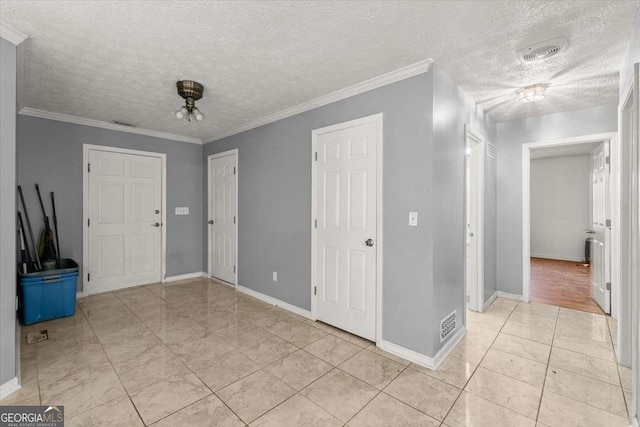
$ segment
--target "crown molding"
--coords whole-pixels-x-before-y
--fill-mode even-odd
[[[288,108],[247,123],[231,131],[217,135],[207,142],[211,142],[273,122],[323,106],[384,86],[427,72],[430,70],[434,61],[430,58],[364,81],[348,87]]]
[[[20,31],[0,21],[0,37],[14,44],[14,45],[18,45],[28,38],[28,36]]]
[[[20,110],[19,114],[29,116],[83,125],[124,132],[184,142],[202,145],[201,139],[140,128],[121,125],[108,122],[90,119],[46,111],[25,107]]]

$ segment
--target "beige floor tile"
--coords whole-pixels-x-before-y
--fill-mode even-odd
[[[375,352],[377,354],[381,355],[390,359],[405,366],[411,365],[411,361],[395,355],[383,350],[374,343],[373,344],[368,345],[367,350]]]
[[[618,364],[619,376],[621,383],[621,385],[623,389],[631,390],[632,388],[632,369]],[[617,385],[614,381],[612,384],[616,384]]]
[[[217,392],[218,397],[228,405],[244,422],[249,423],[262,415],[293,395],[296,392],[290,387],[281,381],[269,374],[263,371],[258,371]]]
[[[409,406],[381,392],[348,423],[348,427],[436,427],[440,426],[440,422]]]
[[[333,335],[327,335],[319,340],[303,348],[308,352],[335,366],[339,365],[352,356],[362,350],[362,348],[358,346]]]
[[[198,377],[209,387],[214,391],[216,391],[229,385],[261,369],[261,367],[237,351],[233,351],[207,360],[191,363],[189,366]]]
[[[135,359],[121,363],[114,363],[114,368],[124,386],[130,395],[135,394],[145,387],[165,378],[177,375],[185,375],[189,373],[188,369],[170,350],[163,346],[158,348],[154,346],[142,353]]]
[[[468,310],[467,312],[467,325],[470,326],[482,327],[496,331],[500,331],[509,317],[510,311],[506,311],[499,313],[494,313],[490,314],[486,313],[480,313]]]
[[[379,355],[367,350],[358,353],[339,366],[340,369],[367,383],[379,389],[383,388],[387,385],[405,369],[405,366],[391,360],[383,356]]]
[[[520,414],[501,406],[467,392],[463,392],[444,421],[444,425],[452,427],[535,427],[535,421]]]
[[[386,388],[384,392],[400,400],[438,420],[443,420],[449,410],[461,392],[459,388],[452,386],[434,378],[411,369],[407,369]]]
[[[65,426],[70,427],[143,427],[144,425],[129,398],[126,395],[108,402],[75,416],[65,419]]]
[[[131,397],[132,400],[143,420],[147,425],[151,424],[201,399],[206,396],[211,394],[211,390],[204,385],[194,374],[190,373],[186,375],[177,375],[166,378],[159,381],[146,387]]]
[[[322,331],[330,334],[337,331],[338,329],[332,326],[327,324],[320,321],[315,321],[308,319],[307,319],[303,321],[303,322]]]
[[[248,346],[267,339],[268,338],[274,336],[266,330],[252,325],[250,326],[246,326],[214,331],[214,333],[224,341],[230,345],[237,348],[239,347]]]
[[[449,356],[443,362],[437,370],[433,370],[413,363],[410,365],[410,369],[413,369],[440,380],[459,388],[463,388],[477,367],[477,365],[471,363],[455,357]]]
[[[153,424],[153,427],[177,427],[181,426],[206,427],[241,427],[246,425],[215,395],[210,395]]]
[[[506,323],[501,332],[512,335],[549,345],[551,345],[553,340],[554,334],[553,330],[532,325],[515,321],[515,320],[510,319]]]
[[[538,421],[550,427],[628,427],[629,423],[626,417],[622,417],[565,397],[546,390],[543,395]]]
[[[333,334],[333,335],[341,338],[345,340],[362,348],[366,348],[373,343],[370,341],[342,330],[337,329]]]
[[[597,322],[591,322],[584,324],[582,322],[578,322],[559,320],[556,330],[556,336],[562,336],[573,337],[605,343],[612,343],[610,333],[605,321]]]
[[[524,303],[520,302],[513,312],[519,312],[531,314],[539,316],[552,318],[555,319],[558,317],[559,311],[559,307],[549,305],[545,304],[531,303]]]
[[[476,371],[465,388],[465,390],[485,399],[517,412],[534,420],[536,419],[542,388],[534,386],[480,367]]]
[[[0,406],[6,406],[22,404],[28,402],[32,402],[28,404],[33,404],[40,405],[40,395],[37,378],[32,378],[31,380],[23,382],[20,389],[0,400]]]
[[[301,322],[292,319],[284,318],[271,326],[268,330],[272,333],[300,348],[304,347],[314,342],[327,335],[327,333]]]
[[[271,336],[270,338],[239,349],[240,352],[256,363],[262,366],[268,365],[298,350],[298,348],[292,344],[276,336]]]
[[[618,376],[617,363],[593,357],[588,355],[567,350],[554,346],[551,353],[550,362],[549,366],[552,368],[560,368],[578,374],[615,385],[619,385],[620,381]]]
[[[464,360],[477,365],[482,359],[492,344],[498,334],[497,332],[489,329],[476,327],[469,327],[467,331],[467,335],[461,340],[451,353],[451,356]]]
[[[590,378],[557,368],[551,368],[548,372],[545,387],[545,391],[549,391],[563,396],[621,416],[626,416],[626,408],[622,388]]]
[[[281,427],[285,426],[308,427],[338,427],[343,425],[343,423],[301,395],[297,394],[251,423],[251,427]]]
[[[266,367],[265,370],[270,373],[296,390],[302,389],[328,372],[333,369],[333,366],[303,350],[299,350]]]
[[[491,305],[491,307],[499,307],[506,310],[513,311],[518,304],[518,301],[511,299],[499,297],[495,299]]]
[[[528,324],[539,327],[549,329],[555,329],[557,320],[555,317],[540,316],[528,312],[520,311],[514,311],[511,315],[509,319],[522,323]]]
[[[184,363],[203,361],[232,351],[234,348],[215,335],[209,334],[202,338],[194,341],[168,346]]]
[[[547,369],[547,364],[534,361],[499,350],[495,348],[491,348],[487,353],[480,366],[498,373],[540,388],[543,386]]]
[[[339,370],[335,370],[330,372],[306,388],[302,390],[301,394],[345,423],[351,418],[364,406],[377,395],[378,390],[371,386]]]
[[[493,348],[512,354],[542,363],[547,364],[551,347],[547,345],[521,338],[506,334],[500,334],[497,338],[493,346]]]
[[[615,362],[615,356],[612,344],[610,343],[600,342],[573,336],[556,336],[554,339],[554,347],[558,347],[563,349],[581,353],[584,354],[609,361]]]

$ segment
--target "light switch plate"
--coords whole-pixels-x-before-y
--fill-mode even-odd
[[[275,282],[279,281],[278,280],[278,277],[277,272],[274,271],[272,276],[272,280]]]
[[[189,207],[176,207],[175,210],[175,215],[189,215]]]
[[[417,226],[418,224],[418,212],[409,212],[409,226]]]

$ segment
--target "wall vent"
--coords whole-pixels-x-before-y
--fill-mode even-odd
[[[487,142],[487,154],[490,158],[495,159],[496,157],[496,148],[494,144],[490,142]]]
[[[455,309],[454,311],[441,320],[440,325],[440,342],[442,342],[451,334],[456,330],[457,322],[457,313]]]
[[[562,37],[531,45],[517,50],[518,58],[523,62],[534,62],[544,60],[556,55],[567,48],[568,44],[567,38]]]

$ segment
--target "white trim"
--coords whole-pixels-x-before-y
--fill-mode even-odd
[[[21,386],[18,377],[15,377],[0,385],[0,400],[3,399],[21,388]]]
[[[173,282],[186,280],[198,278],[209,277],[205,272],[192,272],[194,273],[189,273],[178,275],[166,277],[164,280],[164,283],[169,283]]]
[[[518,301],[522,301],[523,300],[522,295],[499,291],[496,292],[498,298],[502,298],[514,300]]]
[[[89,173],[86,166],[89,162],[89,151],[94,150],[137,155],[160,158],[162,175],[161,180],[162,189],[161,234],[161,273],[160,280],[164,283],[166,272],[166,241],[167,219],[167,168],[166,153],[160,153],[137,150],[119,148],[85,143],[83,146],[83,162],[81,166],[83,171],[83,223],[82,227],[83,233],[83,252],[82,273],[83,295],[87,295],[91,294],[91,288],[86,280],[89,266],[89,235],[87,223],[87,219],[89,214],[88,198],[89,182]],[[131,287],[146,284],[144,283],[132,283]]]
[[[616,132],[605,133],[564,138],[522,144],[522,241],[523,257],[522,261],[523,271],[523,289],[522,302],[530,302],[530,199],[530,152],[532,148],[551,147],[584,143],[603,142],[609,142],[610,146],[614,144],[616,139]],[[619,225],[614,223],[613,228]]]
[[[466,212],[464,225],[465,241],[465,285],[469,294],[469,309],[473,311],[484,311],[484,212],[485,208],[484,195],[484,166],[486,153],[484,137],[467,124],[465,124],[465,147],[468,151],[471,147],[470,143],[475,142],[479,147],[476,151],[478,154],[477,175],[475,183],[477,193],[477,228],[475,237],[477,258],[476,263],[477,282],[475,287],[469,286],[467,274],[468,270],[468,259],[467,252],[469,248],[466,244],[466,233],[468,233],[467,225],[469,222],[469,212]],[[465,175],[466,173],[466,162],[470,161],[471,157],[467,155],[465,150]],[[465,191],[470,192],[471,188],[466,188]],[[472,178],[469,182],[475,182]]]
[[[465,336],[467,331],[463,324],[458,330],[449,340],[437,353],[434,357],[430,357],[423,354],[399,345],[390,342],[382,339],[377,346],[381,349],[387,352],[427,368],[433,370],[437,370],[443,362],[456,346]]]
[[[76,294],[76,300],[80,299],[84,297],[84,292],[82,291],[77,291]]]
[[[314,320],[310,311],[300,308],[291,304],[269,296],[259,292],[246,287],[240,285],[236,285],[235,289],[240,292],[260,300],[267,303],[286,310],[298,315],[302,316],[308,319]]]
[[[376,342],[382,342],[382,332],[383,266],[383,147],[384,143],[383,126],[384,117],[382,113],[376,114],[345,122],[312,130],[311,165],[312,175],[311,184],[312,188],[311,201],[311,215],[310,222],[312,242],[311,253],[311,312],[313,320],[317,320],[316,311],[316,298],[314,294],[314,286],[316,278],[316,229],[314,225],[317,207],[316,199],[317,195],[317,181],[316,176],[317,168],[315,158],[315,154],[317,150],[317,141],[318,135],[329,132],[333,132],[341,129],[356,126],[367,123],[375,122],[377,126],[378,137],[376,142],[377,146],[377,155],[376,207],[377,212],[376,225],[376,338]]]
[[[498,291],[495,291],[491,296],[483,305],[483,312],[493,303],[498,296]]]
[[[309,101],[296,105],[247,123],[233,130],[215,136],[207,142],[211,142],[242,132],[261,126],[332,103],[387,85],[421,74],[429,71],[434,61],[431,59],[426,59],[407,66],[336,91],[319,97]]]
[[[19,114],[29,116],[53,120],[82,125],[118,131],[149,136],[183,142],[185,142],[202,145],[201,139],[179,135],[157,131],[135,127],[126,126],[98,120],[90,119],[69,115],[24,107],[19,112]]]
[[[210,163],[212,159],[230,156],[236,156],[236,162],[235,187],[236,192],[235,197],[236,206],[235,207],[236,216],[235,231],[236,246],[235,263],[234,285],[238,284],[238,239],[239,221],[238,202],[239,190],[238,179],[240,171],[239,164],[239,149],[234,149],[210,155],[207,158],[207,202],[207,237],[208,246],[207,259],[207,272],[208,276],[217,280],[222,280],[211,275],[211,233],[209,227],[208,220],[212,217],[211,206],[212,195],[211,192],[211,182]]]
[[[585,260],[581,258],[567,257],[558,256],[541,254],[537,254],[531,253],[529,257],[546,259],[563,261],[580,262],[584,262]]]
[[[640,425],[637,417],[634,417],[632,421],[632,424],[630,424],[634,427],[640,427]]]
[[[8,41],[17,46],[18,45],[28,38],[28,36],[22,32],[4,23],[0,23],[0,37]]]

